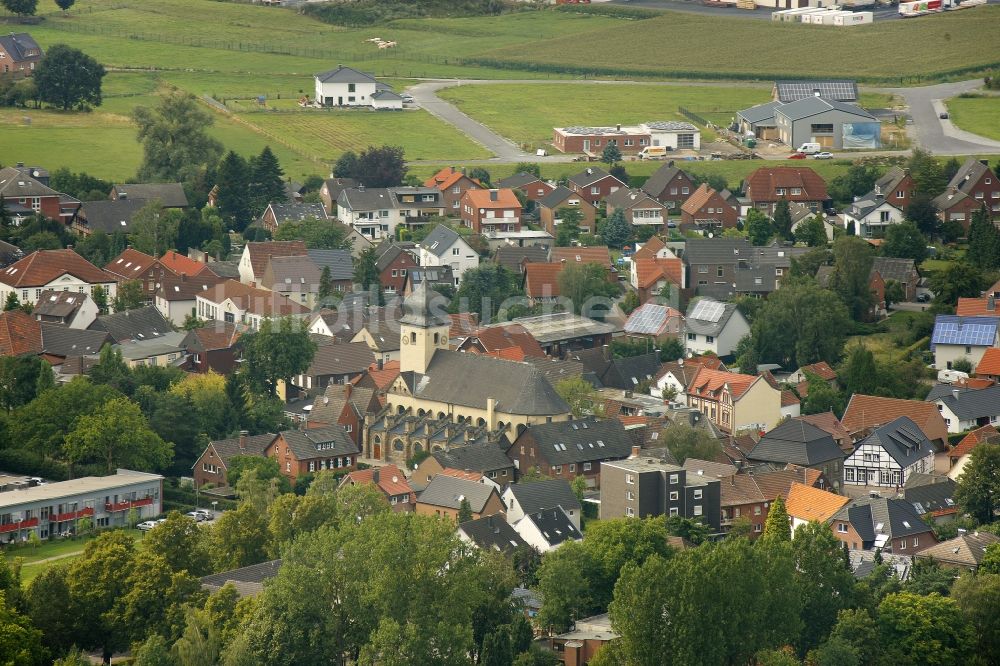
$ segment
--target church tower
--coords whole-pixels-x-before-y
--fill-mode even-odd
[[[400,372],[411,371],[424,374],[436,351],[440,349],[447,349],[451,322],[446,312],[447,300],[435,291],[427,289],[423,280],[403,303],[403,315],[400,321]]]

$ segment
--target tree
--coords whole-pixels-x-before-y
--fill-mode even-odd
[[[164,441],[150,429],[138,406],[125,397],[113,399],[100,406],[94,413],[81,416],[65,439],[65,451],[72,462],[95,461],[102,463],[110,475],[118,467],[140,470],[152,470],[164,468],[170,462],[173,448],[171,444]]]
[[[943,232],[943,226],[939,228],[939,219],[937,216],[937,211],[932,202],[933,198],[932,196],[916,193],[904,210],[905,219],[915,224],[921,232],[929,236],[933,236],[936,232]],[[964,234],[964,229],[955,237],[956,238]]]
[[[803,243],[811,247],[825,247],[828,241],[826,230],[826,223],[821,215],[817,214],[804,220],[799,223],[794,232],[794,239],[796,242]]]
[[[33,77],[40,100],[66,110],[73,108],[87,108],[91,106],[100,106],[102,101],[101,84],[106,72],[103,66],[94,59],[81,51],[64,44],[57,44],[48,48],[44,57],[35,70]],[[26,0],[33,4],[35,0]]]
[[[977,268],[965,260],[957,260],[949,263],[946,268],[932,272],[928,278],[928,286],[934,294],[935,303],[956,306],[959,297],[978,297],[983,289],[988,283],[983,273]]]
[[[19,309],[21,304],[20,303],[16,291],[9,292],[4,305],[4,311],[10,311]]]
[[[775,499],[770,506],[764,528],[763,534],[761,538],[766,541],[787,542],[791,542],[791,533],[790,520],[785,505],[784,499],[779,495]]]
[[[476,167],[469,172],[469,177],[472,179],[477,181],[486,187],[490,187],[492,181],[490,172],[482,167]]]
[[[972,629],[964,620],[955,600],[935,594],[924,596],[903,592],[887,596],[879,605],[877,623],[880,639],[882,663],[961,664],[971,657],[974,640]]]
[[[268,395],[274,392],[279,379],[289,385],[293,376],[304,373],[312,362],[317,346],[310,336],[307,321],[285,317],[278,320],[265,319],[258,330],[244,335],[241,339],[244,360]]]
[[[347,151],[342,153],[332,168],[332,174],[334,178],[349,178],[356,179],[358,176],[358,155],[352,151]]]
[[[851,317],[857,321],[865,320],[870,314],[874,301],[874,297],[870,284],[870,276],[874,258],[871,247],[865,240],[855,236],[843,236],[833,241],[834,271],[830,281],[830,289],[839,295],[848,308]]]
[[[481,323],[486,324],[496,319],[502,309],[508,308],[516,301],[522,292],[519,285],[519,277],[499,264],[485,262],[478,267],[465,272],[451,307],[451,312],[473,312],[478,314]]]
[[[972,215],[968,235],[969,247],[966,259],[975,266],[983,270],[993,270],[1000,267],[1000,230],[995,226],[987,208],[984,205]]]
[[[216,520],[211,532],[209,547],[213,562],[213,569],[220,571],[234,569],[265,561],[267,557],[268,533],[266,518],[248,502],[242,502],[236,510],[226,511]]]
[[[297,222],[284,222],[278,229],[274,236],[274,240],[302,240],[308,249],[350,249],[351,241],[347,238],[348,229],[342,224],[333,224],[328,220],[313,218],[307,218]]]
[[[663,535],[669,532],[665,517],[636,520],[624,518],[594,522],[587,526],[587,533],[584,546],[589,555],[590,569],[581,573],[588,577],[593,610],[606,608],[613,598],[614,589],[623,569],[629,565],[641,565],[650,557],[654,555],[667,559],[673,556],[674,551],[664,540]]]
[[[621,248],[631,235],[632,230],[627,220],[623,209],[617,208],[609,217],[601,230],[601,234],[604,240],[610,247]]]
[[[572,621],[589,613],[591,606],[590,596],[591,591],[586,574],[593,566],[588,550],[581,542],[567,541],[559,549],[546,554],[538,571],[538,589],[542,596],[543,602],[536,620],[541,627],[548,628],[558,632],[565,631]]]
[[[467,498],[462,497],[457,518],[459,524],[473,519],[473,514],[471,506]]]
[[[833,256],[831,251],[823,247],[810,250],[799,257],[792,257],[790,273],[792,277],[814,277],[820,266],[829,265],[832,261]],[[760,299],[752,299],[756,301]]]
[[[596,263],[569,264],[559,271],[557,280],[561,297],[568,299],[574,311],[579,314],[588,315],[596,310],[605,310],[609,309],[607,301],[621,292],[619,286],[608,281],[606,267]],[[595,303],[592,299],[600,299],[604,301]]]
[[[63,12],[65,12],[75,4],[75,0],[55,0],[56,3]]]
[[[168,250],[176,246],[180,224],[183,213],[175,209],[163,209],[161,201],[155,200],[145,205],[134,214],[130,226],[130,238],[133,248],[141,252],[154,256],[160,256]]]
[[[936,196],[943,191],[947,183],[940,162],[930,153],[922,149],[917,148],[912,151],[908,166],[916,192],[932,197]]]
[[[139,180],[146,182],[193,181],[208,168],[214,167],[222,155],[224,146],[206,132],[215,120],[208,111],[201,109],[193,95],[175,93],[162,97],[157,109],[141,106],[134,108],[133,118],[138,128],[138,139],[143,145],[143,160],[138,173]]]
[[[402,147],[385,145],[377,148],[370,146],[359,155],[357,159],[356,170],[352,177],[370,188],[392,187],[401,185],[405,179],[407,171]]]
[[[25,596],[25,612],[31,620],[32,625],[42,631],[46,645],[57,654],[67,651],[75,642],[74,632],[76,628],[77,617],[71,603],[69,588],[69,567],[55,562],[52,566],[44,568],[27,586]]]
[[[876,391],[878,380],[878,373],[874,357],[871,351],[861,344],[857,344],[852,346],[845,362],[838,374],[847,395],[860,394],[871,394]]]
[[[561,398],[569,405],[574,418],[580,418],[602,412],[602,406],[599,401],[596,391],[592,385],[581,377],[572,377],[556,382],[554,388]]]
[[[107,290],[101,285],[97,285],[93,287],[91,296],[98,308],[100,313],[105,314],[107,313],[109,306]]]
[[[29,619],[16,610],[8,600],[8,594],[0,590],[0,662],[14,666],[41,666],[47,663],[48,651],[42,641],[43,633],[33,626]]]
[[[505,626],[487,635],[484,640],[481,656],[479,662],[480,666],[511,666],[513,657],[510,636]]]
[[[150,636],[135,649],[133,653],[133,666],[176,666],[177,663],[170,651],[169,646],[164,638],[158,634],[154,634]]]
[[[139,308],[145,306],[145,293],[143,289],[143,283],[139,280],[125,280],[119,283],[113,303],[113,309],[117,312]]]
[[[694,428],[681,423],[676,423],[666,428],[661,437],[664,444],[680,465],[689,458],[704,460],[714,460],[721,448],[717,440],[706,430],[699,428]]]
[[[829,193],[832,199],[839,203],[844,204],[850,203],[856,197],[861,197],[872,190],[880,173],[875,167],[854,164],[849,167],[846,173],[831,180],[829,187]]]
[[[815,649],[809,652],[806,662],[812,666],[861,666],[860,657],[856,648],[842,638],[831,638]]]
[[[996,664],[1000,656],[1000,617],[994,610],[1000,606],[1000,575],[985,573],[981,567],[977,576],[963,575],[955,582],[950,595],[962,612],[964,619],[972,628],[977,641],[976,653],[987,658],[988,663]]]
[[[229,151],[219,164],[216,175],[216,185],[218,189],[216,195],[216,206],[223,219],[229,227],[238,231],[243,231],[252,220],[250,201],[250,166],[244,158],[233,151]]]
[[[29,403],[45,390],[53,387],[54,381],[51,366],[41,358],[30,356],[6,356],[0,358],[0,408],[10,411]]]
[[[983,559],[980,564],[979,572],[983,573],[1000,574],[1000,545],[996,544],[992,544],[986,547]]]
[[[182,666],[215,666],[218,662],[222,646],[220,642],[219,633],[207,612],[189,606],[186,610],[185,624],[183,634],[174,645],[174,650]]]
[[[211,573],[210,558],[207,545],[208,531],[198,526],[196,522],[176,511],[170,511],[164,522],[146,534],[141,543],[143,551],[162,557],[172,572],[185,571],[194,576],[202,576]]]
[[[793,554],[796,564],[796,583],[800,592],[803,626],[797,645],[802,655],[825,640],[836,622],[839,611],[850,606],[853,598],[854,579],[852,572],[844,558],[843,543],[835,537],[828,525],[814,521],[796,528],[792,542]]]
[[[261,153],[250,160],[249,165],[250,170],[249,195],[251,206],[251,214],[255,216],[260,215],[270,203],[283,203],[287,200],[287,196],[284,183],[282,178],[284,174],[277,158],[271,150],[269,146],[265,146]]]
[[[912,222],[904,222],[899,224],[890,225],[885,234],[885,239],[881,247],[883,254],[888,257],[913,259],[918,264],[926,258],[928,240]]]
[[[617,145],[610,142],[603,150],[601,156],[601,161],[606,164],[610,168],[622,160],[622,154]]]
[[[787,240],[793,240],[792,221],[788,202],[785,198],[781,198],[776,204],[772,218],[772,226],[776,235],[780,238]]]
[[[571,245],[571,241],[575,240],[581,234],[580,223],[583,219],[583,215],[579,208],[571,208],[563,207],[557,210],[556,216],[560,221],[557,229],[556,240],[557,246],[564,247]]]
[[[363,289],[367,290],[380,287],[380,275],[376,264],[377,260],[376,254],[374,248],[366,248],[360,255],[355,263],[353,277],[354,283],[360,285]]]
[[[771,223],[765,215],[756,209],[752,209],[747,213],[746,227],[748,238],[753,246],[762,246],[767,245],[773,235],[773,231]]]
[[[514,173],[517,174],[523,173],[532,175],[537,178],[541,178],[541,169],[540,165],[536,163],[518,162],[514,168]]]
[[[1000,446],[989,444],[983,444],[973,449],[958,481],[954,494],[954,500],[963,510],[982,524],[990,523],[995,520],[995,514],[1000,505]]]
[[[845,398],[843,393],[825,380],[811,373],[806,372],[808,391],[802,403],[802,413],[808,415],[831,411],[840,416],[845,408]]]

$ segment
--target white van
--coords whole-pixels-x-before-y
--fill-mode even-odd
[[[668,150],[667,146],[646,146],[638,153],[639,159],[658,159],[666,157]]]
[[[805,154],[814,154],[819,152],[822,150],[822,146],[818,143],[803,143],[799,148],[797,152]]]

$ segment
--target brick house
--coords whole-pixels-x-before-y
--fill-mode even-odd
[[[605,200],[607,216],[611,215],[617,210],[622,210],[628,223],[633,226],[652,226],[661,231],[666,223],[669,210],[667,206],[642,190],[622,188],[607,196]]]
[[[339,488],[358,485],[372,485],[382,493],[394,512],[413,512],[415,508],[416,495],[402,471],[392,463],[379,467],[353,471],[349,473],[341,480]]]
[[[620,189],[628,187],[623,182],[603,169],[596,167],[589,167],[582,172],[570,177],[567,181],[567,187],[592,204],[596,204]]]
[[[483,484],[467,479],[441,474],[437,474],[417,497],[415,513],[419,515],[433,515],[458,522],[458,517],[463,499],[468,501],[473,519],[504,513],[504,505],[495,487],[490,484]]]
[[[27,33],[10,33],[6,35],[0,35],[0,76],[18,78],[30,76],[43,56],[43,51],[37,42]]]
[[[822,473],[816,470],[793,467],[787,469],[760,473],[738,473],[720,478],[721,510],[721,529],[726,532],[732,529],[735,522],[744,519],[750,522],[750,538],[754,539],[761,536],[771,504],[779,496],[787,499],[793,482],[816,488],[825,483]]]
[[[166,267],[156,258],[128,247],[121,254],[114,258],[103,268],[116,277],[119,285],[125,281],[138,280],[141,284],[146,304],[153,304],[156,292],[165,281],[179,279],[178,275]]]
[[[434,451],[418,465],[412,478],[418,483],[428,483],[438,474],[447,469],[474,472],[502,487],[514,481],[515,471],[513,463],[504,453],[503,449],[496,445],[473,445],[453,447],[446,451]]]
[[[269,203],[259,219],[255,224],[273,234],[277,232],[279,226],[286,223],[295,223],[310,219],[327,220],[328,216],[325,207],[320,203],[311,203],[291,202],[289,203]]]
[[[520,191],[531,201],[538,201],[546,196],[556,188],[553,185],[532,174],[521,172],[500,180],[498,184],[500,188],[507,188]]]
[[[695,189],[694,181],[671,161],[661,167],[648,178],[641,188],[645,192],[665,205],[668,209],[675,211],[681,207]]]
[[[911,203],[915,189],[913,180],[908,168],[893,166],[883,176],[876,181],[873,194],[881,195],[885,201],[903,210]]]
[[[737,227],[739,214],[738,206],[734,205],[706,183],[702,183],[681,207],[681,222],[683,226],[718,231]]]
[[[465,170],[458,170],[453,167],[445,167],[423,183],[425,187],[433,187],[441,192],[443,205],[449,215],[457,215],[460,209],[461,201],[465,192],[469,190],[482,189],[483,185],[478,181],[466,175]]]
[[[227,439],[211,441],[193,465],[193,476],[195,488],[201,488],[206,486],[215,487],[228,487],[228,467],[232,459],[237,456],[250,456],[263,457],[266,449],[278,436],[272,432],[259,435],[249,436],[246,431],[242,431],[238,437]]]
[[[997,176],[989,166],[988,161],[984,159],[968,158],[962,165],[948,184],[946,191],[953,191],[962,193],[974,201],[977,209],[985,205],[993,217],[1000,215],[1000,183]]]
[[[299,476],[327,470],[334,471],[353,471],[360,451],[343,426],[333,425],[322,428],[283,431],[265,448],[264,455],[274,459],[278,464],[280,473],[285,476],[293,486]]]
[[[834,536],[847,545],[850,550],[879,550],[897,555],[911,555],[937,543],[933,530],[921,517],[911,502],[901,498],[869,497],[853,499],[828,520]]]
[[[565,186],[558,186],[536,202],[541,224],[546,231],[554,236],[557,234],[557,228],[561,221],[558,214],[561,209],[572,209],[580,211],[582,218],[579,224],[582,233],[594,233],[596,229],[596,221],[597,209],[593,204]]]
[[[631,454],[632,441],[619,420],[599,420],[588,418],[578,420],[541,424],[530,426],[519,435],[507,450],[507,456],[513,460],[516,470],[525,471],[532,468],[549,477],[570,480],[583,475],[589,487],[600,487],[600,462],[624,459]]]
[[[760,167],[748,176],[745,183],[745,195],[752,203],[753,207],[768,216],[773,215],[775,207],[779,200],[784,199],[790,203],[797,202],[805,204],[815,213],[820,211],[829,198],[825,181],[813,169],[806,167]]]
[[[71,211],[64,210],[63,195],[32,176],[32,169],[19,166],[0,168],[0,195],[4,200],[9,212],[26,211],[25,215],[39,214],[49,219],[67,222],[75,213],[79,205],[77,200]]]
[[[381,406],[377,398],[377,391],[372,388],[356,386],[350,382],[345,384],[329,384],[322,396],[316,399],[308,419],[309,427],[327,426],[336,424],[342,426],[354,442],[361,449],[363,428],[367,415],[376,412]]]
[[[385,240],[375,248],[376,258],[376,266],[379,272],[379,281],[386,293],[402,293],[406,281],[407,271],[418,266],[417,259],[406,249],[390,240]]]
[[[952,221],[960,223],[967,232],[969,228],[972,216],[983,207],[983,203],[969,195],[949,186],[946,191],[932,200],[932,206],[937,210],[939,219],[944,223]]]
[[[502,232],[520,231],[521,227],[522,206],[511,188],[483,190],[467,190],[461,199],[461,216],[463,225],[472,229],[478,233]]]

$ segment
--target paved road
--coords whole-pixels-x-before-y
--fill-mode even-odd
[[[947,109],[942,101],[982,87],[982,79],[913,88],[893,88],[885,91],[901,96],[906,100],[913,123],[911,127],[911,133],[916,145],[937,154],[950,155],[984,153],[991,153],[1000,150],[1000,143],[959,129],[948,119],[942,119],[938,116]]]

